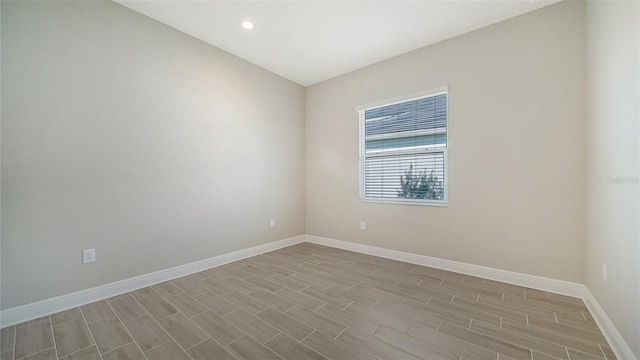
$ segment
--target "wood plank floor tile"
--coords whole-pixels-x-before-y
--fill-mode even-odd
[[[552,331],[561,333],[581,339],[592,342],[600,344],[605,345],[607,344],[606,340],[602,334],[594,333],[590,331],[543,319],[533,316],[529,316],[529,324],[547,329]]]
[[[248,335],[261,343],[264,343],[280,333],[280,331],[272,326],[266,323],[260,319],[240,309],[225,316],[224,319]]]
[[[57,326],[53,327],[53,332],[56,344],[57,351],[59,358],[94,344],[94,342],[84,319],[78,319],[63,323]],[[16,353],[18,353],[17,346],[16,347]]]
[[[530,350],[514,344],[482,334],[448,323],[444,322],[438,330],[442,332],[460,339],[502,354],[509,356],[517,360],[530,360],[532,355]]]
[[[359,332],[354,329],[348,329],[336,339],[343,343],[366,353],[377,359],[395,359],[416,360],[421,359],[405,351],[399,349],[375,338],[366,334]]]
[[[108,317],[115,316],[115,314],[107,302],[105,300],[93,303],[80,307],[80,309],[87,323],[91,323]]]
[[[328,318],[320,315],[315,312],[302,307],[297,306],[284,313],[326,334],[334,337],[338,335],[347,328],[346,326]]]
[[[410,277],[397,274],[393,268],[389,270],[376,270],[373,274],[381,276],[398,282],[399,283],[416,286],[422,281],[414,277]]]
[[[271,273],[266,277],[272,276],[276,274],[286,277],[296,273],[295,272],[281,267],[276,265],[277,264],[267,264],[260,267],[260,269],[268,270]]]
[[[68,310],[54,314],[50,316],[52,326],[55,326],[65,322],[81,318],[83,316],[79,308],[74,308],[69,310]]]
[[[485,323],[473,321],[471,325],[470,330],[512,343],[517,345],[556,357],[564,360],[568,360],[565,348],[566,347],[533,337]]]
[[[243,270],[250,273],[255,276],[263,277],[267,277],[272,275],[275,274],[275,273],[268,269],[263,266],[258,266],[251,264],[246,265],[248,266],[243,267]]]
[[[188,319],[181,313],[177,313],[159,320],[159,323],[179,345],[185,349],[195,345],[209,337],[200,328]]]
[[[283,288],[284,287],[280,285],[269,280],[259,276],[254,275],[244,279],[244,280],[252,284],[271,292],[275,292]]]
[[[447,288],[457,288],[470,291],[474,293],[496,298],[501,300],[503,293],[497,291],[491,290],[481,287],[466,283],[462,283],[448,280],[444,280],[442,283],[443,286]]]
[[[236,291],[223,295],[223,297],[233,304],[253,315],[263,310],[268,308],[269,306],[255,298],[240,292]]]
[[[235,356],[239,360],[253,360],[257,359],[264,360],[282,360],[281,357],[248,336],[243,336],[243,337],[224,347]]]
[[[318,289],[319,290],[323,290],[327,288],[332,285],[332,284],[323,280],[309,276],[300,273],[296,273],[288,277],[288,278],[299,282],[307,285],[312,288]]]
[[[418,313],[427,314],[441,320],[445,321],[464,327],[468,327],[471,323],[471,317],[458,313],[445,310],[409,299],[407,299],[399,306]],[[498,317],[494,320],[494,324],[500,325],[500,318]]]
[[[266,343],[265,346],[286,360],[329,360],[324,356],[312,349],[282,333],[277,336]]]
[[[292,290],[287,288],[284,288],[275,293],[275,294],[284,298],[299,305],[307,308],[311,310],[314,310],[325,304],[324,302],[314,297],[298,292]]]
[[[452,295],[459,297],[463,297],[468,298],[472,300],[477,300],[479,293],[460,287],[437,284],[432,283],[428,282],[421,282],[418,286],[431,290],[439,292],[443,294]]]
[[[252,276],[252,274],[230,264],[229,264],[218,267],[223,271],[236,278],[241,279],[248,278],[246,277]]]
[[[346,289],[342,287],[336,286],[331,286],[325,290],[325,292],[351,301],[366,305],[372,305],[376,303],[378,299],[365,295],[355,289]]]
[[[209,276],[208,276],[202,272],[199,272],[195,273],[185,276],[184,279],[189,280],[194,282],[198,282],[204,279],[209,278]]]
[[[346,311],[371,319],[381,325],[384,325],[393,329],[403,332],[407,331],[411,325],[416,324],[428,327],[436,328],[442,323],[440,319],[424,314],[419,313],[399,306],[382,303],[378,303],[371,307],[366,306],[354,303],[347,308]]]
[[[157,292],[150,287],[146,287],[138,290],[136,290],[130,293],[134,298],[134,299],[139,300],[149,297],[154,296],[160,296]]]
[[[245,334],[241,330],[213,312],[210,311],[191,318],[192,321],[196,324],[210,336],[223,346],[243,336]]]
[[[174,341],[171,340],[149,351],[145,352],[145,356],[150,360],[192,360],[190,356]]]
[[[482,321],[487,323],[499,326],[501,318],[499,315],[494,314],[477,310],[472,308],[454,303],[447,302],[436,299],[431,299],[428,304],[428,308],[434,308],[454,313],[454,314],[461,315],[465,316],[471,319]]]
[[[155,285],[151,286],[151,288],[161,296],[165,298],[176,295],[183,292],[182,290],[170,282],[165,282]]]
[[[139,301],[140,305],[153,317],[157,320],[159,320],[170,315],[177,313],[178,311],[174,306],[162,297],[149,297]]]
[[[211,278],[207,278],[199,281],[198,284],[212,292],[216,294],[221,296],[227,293],[234,291],[235,289],[219,280]]]
[[[62,360],[100,360],[102,359],[95,345],[78,351],[59,359]]]
[[[55,348],[50,348],[43,351],[26,357],[21,360],[56,360],[58,359],[56,353]]]
[[[254,284],[248,282],[234,276],[230,276],[230,277],[220,280],[222,282],[236,290],[247,293],[257,290],[259,287]],[[249,276],[253,276],[250,273]]]
[[[525,290],[518,287],[514,287],[508,284],[501,284],[485,282],[481,280],[463,279],[461,284],[473,285],[471,286],[482,288],[493,291],[501,293],[505,293],[512,294],[520,296],[524,296]]]
[[[237,360],[234,356],[222,347],[222,346],[212,339],[209,339],[187,350],[187,352],[193,360]]]
[[[495,352],[474,344],[431,328],[425,327],[418,325],[412,325],[406,334],[434,346],[448,349],[462,357],[471,360],[495,360],[498,354]]]
[[[382,276],[378,274],[366,273],[356,271],[353,273],[362,278],[377,282],[380,284],[386,285],[392,287],[399,283],[398,282],[398,281]]]
[[[275,309],[279,311],[284,312],[292,308],[296,304],[279,296],[278,295],[262,289],[260,289],[250,293],[248,295]]]
[[[308,287],[309,285],[299,281],[283,276],[279,274],[275,274],[267,278],[269,280],[291,290],[295,291],[299,291]]]
[[[201,303],[211,310],[218,314],[218,315],[223,316],[234,311],[238,309],[238,306],[237,306],[225,299],[213,293],[206,293],[199,296],[194,297],[194,299]]]
[[[423,293],[417,293],[413,291],[393,286],[390,286],[382,284],[378,284],[373,288],[383,291],[399,296],[411,299],[425,303],[429,301],[431,297]]]
[[[336,340],[335,339],[320,332],[314,332],[303,341],[304,344],[332,360],[374,360],[371,356],[365,354]]]
[[[184,293],[167,298],[166,300],[176,309],[182,313],[189,318],[202,313],[208,311],[209,309],[189,295]]]
[[[95,340],[97,346],[100,353],[105,353],[120,347],[132,341],[133,340],[121,322],[115,316],[102,319],[89,324],[89,329]]]
[[[192,296],[196,296],[200,295],[209,291],[209,290],[204,287],[197,282],[193,280],[189,279],[184,279],[180,280],[172,280],[171,283],[180,289],[184,292]]]
[[[374,333],[373,337],[397,348],[417,356],[423,359],[438,359],[459,360],[459,355],[452,351],[452,350],[431,345],[392,329],[382,326]]]
[[[128,330],[131,335],[143,351],[149,350],[171,339],[166,331],[149,315],[144,315],[125,322],[123,324]]]
[[[382,291],[373,287],[371,288],[357,285],[352,288],[352,290],[360,294],[378,299],[379,301],[383,301],[389,303],[389,304],[400,305],[406,298],[388,292]]]
[[[202,273],[209,277],[213,279],[219,280],[232,276],[227,273],[223,271],[218,267],[214,268],[213,268],[202,271]]]
[[[526,313],[519,311],[512,310],[501,307],[484,302],[480,302],[474,301],[464,298],[454,298],[452,304],[457,304],[474,310],[488,313],[515,320],[526,324],[527,318]]]
[[[591,354],[595,356],[602,356],[602,352],[598,344],[589,342],[569,335],[553,331],[549,331],[540,327],[508,319],[503,319],[502,326],[503,328],[518,332],[567,347],[576,349],[582,352]]]
[[[534,351],[532,353],[532,360],[559,360],[558,358],[551,356],[550,355]],[[568,357],[568,355],[566,355],[564,356]]]
[[[399,283],[395,286],[398,288],[419,294],[423,294],[431,298],[438,299],[449,302],[453,299],[454,294],[447,294],[440,291],[437,291],[430,288],[422,287],[417,286],[403,283]]]
[[[595,322],[591,322],[584,319],[584,318],[580,319],[576,319],[571,316],[567,316],[560,314],[556,313],[556,318],[559,323],[579,328],[593,332],[598,334],[602,334],[598,326]]]
[[[311,287],[301,291],[301,293],[307,295],[320,301],[320,302],[330,304],[339,308],[344,308],[353,302],[352,300],[339,296],[329,293],[325,291]]]
[[[3,328],[0,332],[0,352],[13,351],[14,347],[15,332],[16,328],[15,326],[10,326]]]
[[[570,308],[565,307],[552,304],[532,298],[525,298],[515,295],[505,294],[503,298],[505,301],[509,301],[518,303],[524,305],[535,307],[543,310],[552,312],[557,314],[561,314],[575,319],[584,320],[581,311]]]
[[[328,304],[326,304],[315,311],[317,313],[322,316],[326,317],[343,325],[357,330],[368,335],[371,335],[381,326],[370,318],[362,316],[361,314],[350,312],[340,309]]]
[[[601,348],[606,357],[607,360],[615,360],[616,358],[616,357],[611,348],[607,346],[603,345],[601,345]]]
[[[329,275],[321,273],[318,273],[311,275],[311,278],[321,280],[330,284],[334,286],[336,286],[344,288],[348,288],[354,285],[354,283],[352,282],[335,276],[336,273],[332,274],[334,275]]]
[[[125,295],[127,296],[107,300],[109,304],[118,317],[122,321],[126,321],[147,313],[131,295]]]
[[[443,284],[444,280],[431,274],[423,274],[425,273],[420,274],[409,270],[404,270],[398,269],[393,272],[401,276],[413,278],[419,281],[418,285],[421,286],[420,284],[427,284],[438,285]]]
[[[567,351],[571,360],[601,360],[602,358],[577,351],[573,349],[568,349]]]
[[[285,314],[273,309],[269,308],[255,315],[260,319],[277,329],[300,341],[312,333],[314,329],[307,325]]]
[[[337,278],[346,280],[351,282],[360,286],[360,287],[371,288],[377,284],[377,282],[366,279],[359,277],[351,272],[347,272],[341,271],[333,275],[332,276]]]

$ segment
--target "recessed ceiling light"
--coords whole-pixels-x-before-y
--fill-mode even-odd
[[[254,26],[252,22],[250,21],[245,21],[243,22],[242,23],[242,27],[245,29],[249,30],[253,29]]]

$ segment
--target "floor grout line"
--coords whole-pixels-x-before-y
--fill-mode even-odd
[[[17,333],[17,325],[14,325],[13,328],[14,335],[13,339],[12,356],[15,360],[16,353],[16,349]],[[55,338],[54,336],[52,326],[51,329],[51,335],[54,346],[55,348]],[[56,358],[58,357],[57,354],[57,348],[56,351]]]
[[[185,349],[183,347],[184,352],[188,354],[191,357],[188,353],[188,350],[192,349],[197,346],[209,340],[209,339],[213,339],[211,337],[207,337],[207,338],[197,343],[190,347]],[[197,327],[197,324],[196,325]]]
[[[107,303],[113,312],[116,316],[116,317],[122,325],[134,344],[136,345],[146,360],[147,359],[146,355],[140,346],[132,335],[128,329],[124,324],[124,323],[111,304],[107,301]],[[130,295],[130,296],[135,302],[139,306],[148,314],[148,312],[138,301],[134,297]],[[148,315],[152,318],[153,318],[150,314]],[[100,353],[99,349],[98,348],[98,353]],[[102,354],[100,354],[101,356],[101,360],[102,358]],[[118,350],[116,349],[115,349],[111,351]],[[96,349],[97,347],[97,342],[96,344]],[[128,344],[123,345],[124,346]]]
[[[102,355],[99,348],[92,331],[91,330],[84,314],[82,311],[83,310],[79,307],[78,309],[81,314],[82,317],[89,333],[90,334],[97,352],[98,352],[100,359],[103,359]],[[56,351],[57,353],[57,348]],[[66,354],[69,355],[71,354]]]
[[[159,347],[172,341],[176,341],[171,338],[170,339],[163,342],[144,351],[144,353],[151,351]],[[134,340],[135,342],[135,339]]]

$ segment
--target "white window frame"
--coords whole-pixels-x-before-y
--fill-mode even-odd
[[[449,92],[447,86],[442,86],[437,88],[367,104],[356,107],[359,117],[359,200],[362,202],[413,205],[432,206],[440,206],[444,207],[448,206],[448,146],[450,137],[449,128]],[[434,96],[442,94],[447,94],[447,101],[446,142],[445,146],[425,146],[418,149],[404,150],[385,150],[374,153],[366,154],[365,147],[365,111],[368,110],[401,103],[412,101]],[[444,189],[444,200],[390,198],[366,197],[365,190],[365,158],[386,156],[395,155],[415,154],[416,153],[424,154],[431,153],[443,153],[444,171],[444,177],[443,181]]]

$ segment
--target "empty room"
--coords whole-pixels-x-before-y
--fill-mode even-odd
[[[394,360],[398,359],[505,360],[637,360],[640,356],[640,1],[319,1],[1,0],[1,127],[0,360],[212,360]]]

